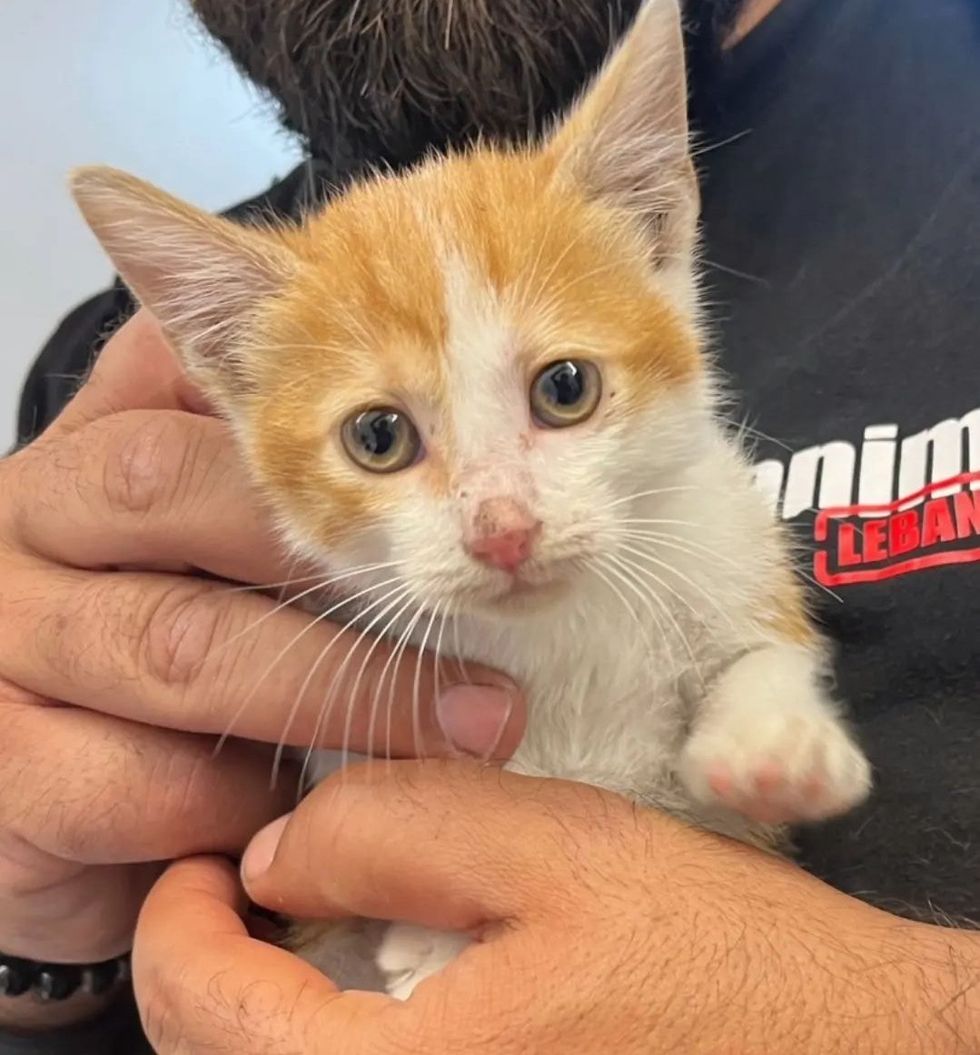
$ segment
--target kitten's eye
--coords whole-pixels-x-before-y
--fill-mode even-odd
[[[601,395],[601,378],[598,368],[591,362],[584,360],[565,360],[550,364],[539,373],[532,384],[530,395],[531,408],[535,417],[540,423],[553,428],[567,427],[584,421],[594,413]]]
[[[392,473],[404,469],[414,463],[422,446],[417,430],[409,417],[396,409],[382,407],[369,409],[353,415],[346,420],[342,428],[342,440],[347,453],[356,464],[372,472],[381,473]]]

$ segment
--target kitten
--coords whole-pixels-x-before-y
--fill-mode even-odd
[[[508,151],[483,147],[359,184],[296,227],[245,228],[204,214],[126,175],[103,169],[81,169],[72,182],[81,210],[134,292],[154,312],[189,371],[230,422],[258,488],[294,552],[336,571],[400,561],[397,591],[390,592],[391,569],[351,576],[350,587],[390,598],[377,628],[422,645],[452,615],[441,649],[507,670],[526,688],[531,710],[527,736],[509,768],[595,784],[755,845],[778,850],[785,824],[822,819],[855,806],[869,791],[870,771],[825,687],[826,649],[805,611],[782,534],[755,490],[746,457],[719,421],[715,379],[705,353],[698,306],[696,252],[698,195],[688,143],[683,51],[677,0],[652,0],[583,99],[542,145]],[[454,956],[468,939],[396,924],[365,923],[357,927],[298,929],[300,952],[352,986],[380,986],[401,997]]]

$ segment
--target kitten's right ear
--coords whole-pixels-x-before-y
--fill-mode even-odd
[[[273,232],[249,228],[203,212],[126,173],[102,166],[77,169],[71,174],[71,191],[84,217],[128,286],[157,319],[192,375],[210,390],[230,395],[248,384],[248,364],[240,357],[241,339],[258,302],[281,291],[296,267],[296,260]]]
[[[679,0],[645,0],[626,35],[545,148],[555,160],[558,172],[576,182],[589,196],[607,201],[633,214],[642,226],[648,239],[651,263],[658,269],[690,269],[696,240],[699,193],[689,145],[686,69]]]

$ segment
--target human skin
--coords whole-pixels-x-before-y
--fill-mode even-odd
[[[338,993],[327,979],[285,951],[250,938],[239,914],[245,908],[235,870],[219,858],[198,858],[175,865],[154,888],[141,915],[134,958],[135,984],[145,1027],[159,1055],[233,1051],[238,1055],[398,1053],[616,1055],[800,1055],[893,1055],[980,1051],[980,940],[976,935],[898,919],[825,886],[794,865],[580,785],[531,779],[462,763],[431,762],[362,768],[320,785],[291,816],[257,835],[242,864],[245,887],[254,901],[291,915],[331,920],[360,915],[470,931],[480,939],[443,972],[423,982],[406,1004],[373,993]]]
[[[299,698],[288,739],[304,747],[312,741],[320,705],[354,635],[341,637],[298,699],[313,662],[338,629],[324,622],[294,641],[312,618],[255,591],[233,590],[220,579],[267,585],[305,574],[284,557],[249,489],[230,435],[185,381],[153,318],[141,312],[108,343],[92,375],[55,424],[30,446],[0,462],[0,829],[0,951],[26,958],[71,963],[103,960],[129,950],[139,907],[164,861],[202,852],[237,853],[260,827],[295,802],[295,775],[288,770],[270,791],[273,748],[231,740],[215,755],[216,740],[225,732],[276,745]],[[411,712],[415,662],[407,658],[395,685],[392,742],[395,755],[509,754],[520,740],[524,720],[520,695],[504,678],[475,668],[466,673],[483,690],[464,687],[421,715],[422,743],[415,745]],[[96,1013],[101,1004],[83,997],[52,1006],[21,997],[0,999],[0,1029],[48,1029]],[[356,702],[350,747],[356,751],[387,746],[366,743],[368,716],[389,647],[383,644],[371,655]],[[324,746],[341,746],[346,711],[339,707],[319,737]],[[422,700],[431,700],[430,675],[423,664]]]

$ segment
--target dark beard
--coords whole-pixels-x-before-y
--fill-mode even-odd
[[[426,149],[462,144],[475,135],[509,139],[539,132],[552,116],[567,106],[633,18],[642,0],[190,0],[204,26],[224,46],[240,70],[278,103],[283,124],[306,140],[313,155],[333,163],[339,171],[350,169],[356,161],[399,165],[416,160]],[[687,0],[689,60],[696,105],[705,100],[714,60],[743,0]]]

